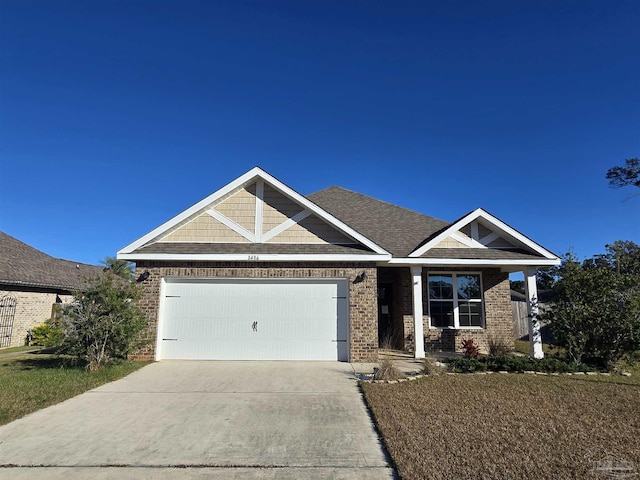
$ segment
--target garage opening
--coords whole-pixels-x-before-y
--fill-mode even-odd
[[[329,360],[348,361],[349,333],[349,282],[345,279],[231,279],[227,278],[205,279],[166,278],[162,287],[157,359],[229,360]]]

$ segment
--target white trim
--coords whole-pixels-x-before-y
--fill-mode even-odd
[[[117,258],[140,259],[146,259],[142,256],[125,257],[124,255],[130,254],[140,247],[157,237],[187,218],[203,209],[218,199],[240,187],[250,183],[257,179],[261,179],[279,192],[328,223],[348,236],[377,253],[390,257],[389,253],[371,240],[357,232],[309,200],[258,167],[255,167],[249,171],[215,192],[135,241],[118,251]]]
[[[545,258],[526,260],[512,260],[514,259],[504,260],[474,259],[446,258],[394,258],[388,261],[389,264],[400,266],[405,265],[429,265],[433,266],[452,265],[450,266],[461,265],[490,266],[523,266],[527,265],[546,266],[555,266],[561,263],[559,259],[551,259]]]
[[[479,240],[482,245],[486,246],[490,243],[499,238],[500,238],[500,236],[497,232],[493,232]]]
[[[427,270],[427,303],[428,309],[429,329],[442,330],[465,330],[469,329],[482,330],[486,329],[485,307],[483,277],[482,272],[478,271],[431,271]],[[451,302],[453,305],[454,325],[441,327],[433,326],[430,307],[431,307],[431,301],[444,301],[448,303],[449,299],[431,299],[429,295],[429,276],[433,275],[451,275],[452,277],[454,292]],[[467,299],[470,301],[481,304],[481,326],[460,326],[459,315],[459,298],[457,298],[457,276],[476,275],[480,278],[480,299]]]
[[[264,234],[262,237],[262,242],[267,242],[274,237],[283,232],[292,226],[311,215],[311,210],[304,210],[300,212]]]
[[[159,361],[161,358],[161,353],[162,337],[161,339],[163,325],[164,307],[164,299],[166,292],[166,282],[165,277],[161,277],[160,281],[159,306],[158,308],[156,340],[155,349],[155,361]]]
[[[423,311],[422,288],[422,266],[411,266],[412,284],[413,312],[414,322],[414,356],[416,359],[425,358],[424,341]]]
[[[456,232],[451,234],[449,238],[453,239],[471,248],[487,248],[483,244],[476,240],[465,236],[460,235],[460,234]]]
[[[206,213],[245,238],[251,242],[256,242],[255,235],[230,219],[222,214],[212,209],[208,209],[205,213]]]
[[[371,262],[386,261],[391,258],[389,254],[385,255],[381,254],[273,254],[248,253],[238,254],[178,254],[156,253],[118,253],[118,259],[135,260],[165,260],[188,261],[262,261],[268,262],[279,261],[322,261],[326,262],[343,261],[366,261]]]
[[[530,354],[533,358],[538,359],[544,358],[544,354],[542,346],[542,338],[540,328],[540,323],[538,317],[539,310],[538,305],[538,299],[536,279],[537,269],[529,267],[524,270],[524,278],[525,290],[530,336]]]
[[[478,224],[475,220],[474,222],[472,222],[470,226],[471,232],[471,238],[474,240],[479,241],[479,229]]]
[[[530,249],[548,259],[558,260],[557,256],[531,240],[481,208],[479,208],[459,220],[428,242],[410,254],[409,257],[419,257],[439,243],[468,224],[480,218],[508,235]]]
[[[255,242],[259,243],[263,242],[262,234],[263,222],[264,192],[264,181],[260,180],[256,180],[256,194],[255,217]]]

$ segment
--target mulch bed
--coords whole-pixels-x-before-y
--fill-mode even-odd
[[[392,385],[363,383],[362,390],[402,479],[564,479],[607,478],[597,469],[609,460],[615,465],[631,465],[640,475],[640,385],[612,377],[598,380],[591,377],[559,377],[513,374],[512,375],[440,375]]]

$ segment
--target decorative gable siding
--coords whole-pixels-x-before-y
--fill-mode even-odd
[[[263,199],[264,199],[263,210],[263,222],[262,233],[266,233],[300,212],[304,209],[299,205],[267,185],[265,185]]]
[[[445,239],[439,243],[435,246],[432,248],[469,248],[468,246],[450,237]]]
[[[347,245],[354,244],[355,242],[334,229],[316,217],[310,216],[293,225],[286,230],[276,236],[267,243],[290,243],[313,244],[343,244]]]
[[[244,185],[203,206],[188,218],[183,220],[169,230],[150,241],[145,245],[171,243],[201,243],[248,244],[252,243],[318,245],[356,245],[360,244],[315,215],[298,203],[265,182],[259,185],[255,182],[248,185]],[[242,228],[232,228],[234,224]]]
[[[205,212],[168,235],[161,240],[161,242],[209,242],[232,243],[248,243],[248,240],[215,219]]]
[[[221,202],[214,206],[214,210],[222,214],[237,224],[250,231],[254,231],[255,225],[256,199],[256,186],[254,184],[249,187],[237,190],[234,194],[228,197]]]

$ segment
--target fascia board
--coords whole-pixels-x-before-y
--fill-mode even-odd
[[[173,261],[244,261],[248,262],[297,261],[321,261],[326,262],[347,261],[351,262],[358,261],[377,262],[390,260],[391,256],[379,254],[365,255],[358,255],[340,254],[336,255],[326,254],[255,254],[251,253],[241,254],[173,254],[151,253],[147,254],[133,253],[119,253],[117,258],[131,261],[144,260]]]
[[[292,200],[308,209],[314,214],[349,236],[370,248],[377,253],[385,255],[390,255],[388,252],[344,223],[315,204],[299,193],[292,189],[269,174],[261,170],[263,180],[284,194]]]
[[[491,259],[467,259],[445,258],[395,258],[388,261],[388,264],[395,265],[427,265],[436,266],[440,265],[453,266],[458,265],[465,266],[469,265],[486,266],[509,266],[513,265],[534,266],[553,266],[558,265],[562,262],[558,258],[552,259],[544,258],[528,260],[514,259],[495,260]]]
[[[205,198],[145,235],[117,252],[117,259],[122,254],[126,254],[131,252],[145,244],[149,241],[168,230],[179,223],[207,206],[211,203],[257,177],[264,173],[258,166],[254,168]]]
[[[452,225],[440,234],[413,252],[408,255],[412,258],[419,257],[446,238],[459,230],[476,219],[481,218],[491,225],[496,227],[542,256],[548,259],[557,260],[558,257],[508,225],[481,208],[479,208],[459,220]]]

